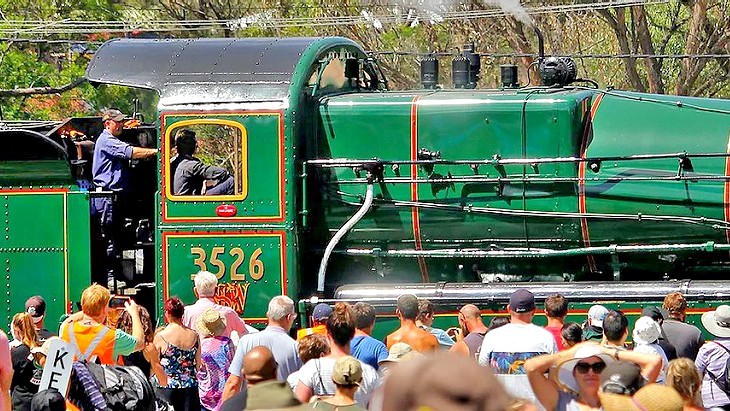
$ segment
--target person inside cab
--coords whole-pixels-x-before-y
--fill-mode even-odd
[[[204,195],[229,195],[234,193],[234,180],[228,171],[220,167],[207,165],[193,156],[197,147],[196,133],[191,130],[183,129],[176,133],[175,140],[175,146],[177,150],[177,155],[171,159],[172,189],[174,195],[203,195],[203,188],[206,187]],[[207,186],[207,182],[212,182],[213,186]]]

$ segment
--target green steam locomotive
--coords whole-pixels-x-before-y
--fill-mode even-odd
[[[219,276],[218,300],[236,309],[250,323],[264,323],[267,299],[282,293],[299,300],[304,321],[309,303],[320,298],[370,301],[386,314],[399,294],[408,291],[435,301],[445,322],[456,306],[472,301],[498,313],[515,287],[531,287],[539,298],[558,291],[569,296],[578,315],[596,301],[631,311],[659,302],[668,291],[684,291],[695,314],[729,300],[730,222],[730,101],[603,90],[577,77],[571,59],[540,56],[537,62],[543,86],[520,86],[515,66],[502,66],[502,88],[478,90],[479,57],[470,46],[452,60],[453,88],[439,87],[438,60],[428,56],[421,61],[422,90],[392,91],[377,64],[357,43],[345,38],[244,38],[240,39],[114,39],[100,46],[86,72],[89,82],[149,89],[159,93],[156,119],[126,129],[120,138],[137,146],[160,148],[157,161],[131,161],[128,169],[133,183],[117,239],[125,285],[117,292],[135,295],[154,311],[171,294],[193,302],[191,275],[203,268]],[[31,294],[45,295],[51,319],[71,310],[81,291],[101,270],[93,249],[88,203],[95,197],[115,195],[89,185],[94,139],[104,127],[100,118],[73,118],[63,122],[5,122],[0,130],[6,148],[0,157],[0,192],[5,204],[5,234],[0,254],[5,264],[5,297],[0,304],[8,320]],[[196,132],[203,162],[225,167],[234,179],[233,193],[222,195],[179,195],[173,189],[174,137],[183,128]]]

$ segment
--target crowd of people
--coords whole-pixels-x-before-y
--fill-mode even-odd
[[[276,296],[268,303],[267,325],[261,332],[245,324],[233,310],[213,302],[218,278],[204,270],[194,277],[195,304],[186,306],[175,296],[164,303],[164,326],[156,329],[147,310],[130,300],[110,325],[109,289],[95,284],[82,291],[81,311],[66,318],[56,336],[44,327],[45,301],[38,295],[27,300],[25,312],[16,314],[11,321],[11,340],[0,330],[0,410],[34,410],[79,409],[72,399],[66,400],[55,390],[38,390],[49,346],[59,338],[77,347],[78,356],[100,364],[136,366],[148,377],[158,402],[176,411],[195,410],[229,411],[246,409],[397,410],[640,410],[644,411],[730,409],[730,376],[727,369],[730,356],[730,306],[723,305],[702,315],[702,325],[716,339],[706,343],[699,328],[685,322],[687,303],[681,292],[667,295],[661,307],[645,307],[631,330],[626,314],[598,305],[591,307],[583,324],[566,322],[570,302],[562,295],[549,296],[543,305],[547,323],[543,328],[532,322],[538,310],[533,293],[525,289],[516,290],[510,297],[506,315],[495,316],[487,326],[477,305],[465,304],[458,312],[459,327],[445,330],[434,327],[435,306],[429,301],[406,293],[398,298],[395,313],[400,323],[382,342],[372,337],[376,316],[375,308],[366,303],[316,304],[310,318],[312,327],[292,332],[296,317],[295,304],[288,296]]]

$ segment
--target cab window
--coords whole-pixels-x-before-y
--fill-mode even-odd
[[[169,149],[166,154],[167,169],[166,184],[168,197],[174,198],[194,197],[198,200],[204,200],[207,196],[217,200],[224,199],[242,199],[246,196],[247,178],[245,131],[239,124],[201,123],[197,121],[184,121],[175,124],[166,135]]]

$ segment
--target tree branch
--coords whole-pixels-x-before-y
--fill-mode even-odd
[[[43,94],[53,94],[65,92],[78,86],[87,81],[87,79],[81,76],[72,82],[60,87],[34,87],[15,89],[6,89],[4,90],[0,89],[0,97],[12,97]]]

